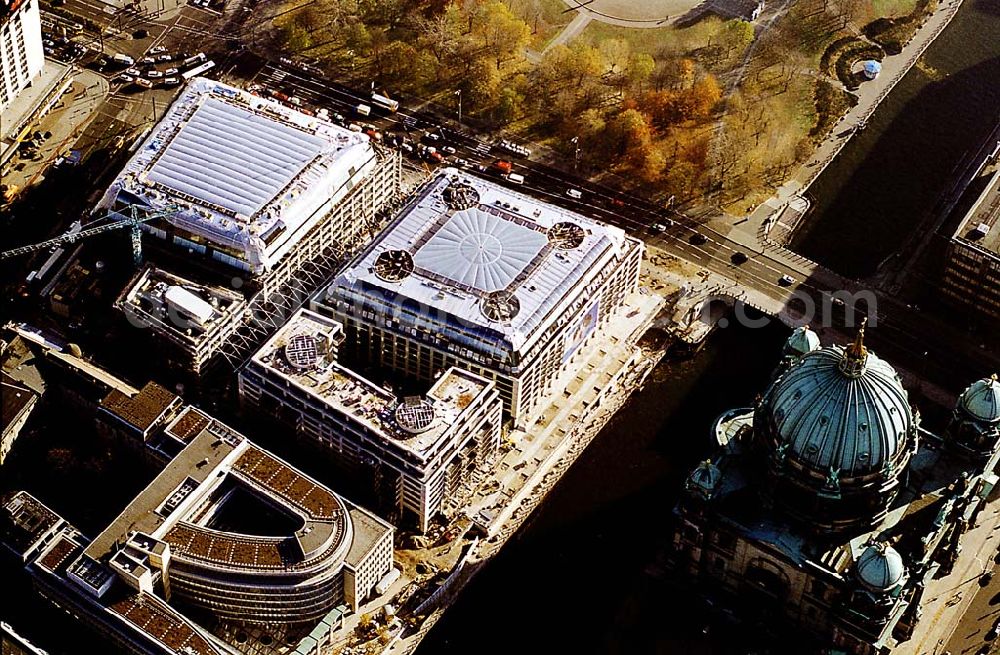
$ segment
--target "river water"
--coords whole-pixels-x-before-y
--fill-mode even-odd
[[[763,388],[787,330],[776,325],[758,330],[731,328],[717,332],[702,352],[690,361],[661,363],[650,382],[601,433],[497,558],[475,578],[426,638],[417,655],[513,653],[579,653],[711,655],[748,652],[754,634],[702,635],[704,619],[698,604],[662,583],[656,564],[668,538],[671,510],[684,476],[708,451],[708,428],[713,418],[725,408],[749,405]],[[898,249],[953,181],[948,178],[967,152],[976,149],[992,127],[1000,108],[1000,0],[967,0],[958,15],[869,120],[867,129],[854,139],[811,188],[815,210],[795,244],[796,250],[845,274],[858,277],[874,273],[880,262]]]
[[[661,363],[644,387],[592,443],[560,481],[528,523],[508,542],[494,561],[474,579],[418,648],[418,655],[486,653],[723,653],[711,650],[697,617],[684,611],[686,599],[677,599],[652,569],[669,533],[672,508],[686,473],[710,452],[709,425],[726,408],[748,406],[764,387],[788,330],[775,324],[761,329],[729,328],[717,332],[702,351],[692,359]]]
[[[793,249],[846,275],[861,278],[874,273],[880,263],[899,249],[928,216],[936,204],[953,187],[956,170],[968,153],[975,151],[1000,119],[1000,0],[966,0],[956,17],[876,110],[864,131],[856,135],[810,188],[813,212],[793,242]]]

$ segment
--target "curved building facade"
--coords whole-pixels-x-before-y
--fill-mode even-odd
[[[295,532],[279,536],[254,536],[213,529],[200,524],[227,499],[211,493],[191,509],[187,518],[178,521],[161,536],[171,549],[169,576],[172,593],[223,618],[247,622],[310,622],[322,617],[343,597],[343,564],[353,538],[352,524],[344,502],[329,490],[314,483],[262,450],[251,447],[234,462],[229,474],[237,480],[240,487],[262,495],[264,500],[294,515],[301,525]]]
[[[186,444],[110,526],[94,539],[69,569],[70,576],[97,598],[111,598],[124,586],[198,608],[221,621],[272,626],[315,623],[341,604],[355,608],[372,593],[376,582],[392,569],[392,527],[194,407],[185,407],[152,440],[174,440]]]

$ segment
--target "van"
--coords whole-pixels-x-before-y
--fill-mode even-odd
[[[365,116],[369,116],[371,112],[371,106],[364,104],[359,104],[356,108],[356,112],[360,115]]]
[[[523,184],[525,180],[524,176],[520,174],[513,173],[508,174],[506,179],[511,183],[519,185]]]

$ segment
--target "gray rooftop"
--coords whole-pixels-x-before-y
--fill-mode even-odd
[[[523,348],[580,293],[590,272],[639,245],[621,230],[511,190],[496,183],[446,167],[358,259],[345,269],[326,292],[330,299],[367,289],[397,305],[414,300],[423,314],[447,313],[468,327],[480,326],[502,334],[517,349]],[[513,312],[490,312],[489,302],[497,295],[512,299]],[[375,265],[390,254],[400,266],[388,276]]]
[[[307,337],[318,343],[325,337],[335,339],[342,333],[338,322],[301,308],[252,357],[252,362],[302,389],[337,412],[369,427],[372,432],[381,436],[393,447],[425,459],[441,439],[447,438],[461,413],[480,395],[489,391],[492,383],[484,378],[457,368],[450,368],[442,374],[428,392],[426,406],[431,407],[431,423],[417,432],[409,431],[399,426],[397,410],[401,402],[395,395],[339,364],[330,355],[317,357],[312,364],[304,368],[290,363],[286,348],[293,339]]]
[[[1000,255],[1000,167],[992,173],[988,183],[964,218],[955,234],[955,238],[965,242],[971,243],[996,255]],[[982,227],[988,228],[986,234],[982,234]]]
[[[135,497],[116,519],[89,544],[84,553],[99,561],[115,548],[116,541],[123,545],[130,530],[151,534],[166,521],[156,510],[188,477],[199,484],[212,477],[221,461],[234,450],[234,445],[220,438],[205,428],[173,459],[165,467],[157,477]],[[187,408],[181,418],[193,409]],[[197,465],[207,459],[207,464]]]
[[[277,122],[272,119],[211,97],[200,105],[162,152],[149,171],[149,179],[209,203],[249,216],[253,214],[274,197],[305,165],[322,152],[327,139]]]

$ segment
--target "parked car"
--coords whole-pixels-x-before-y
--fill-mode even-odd
[[[156,70],[148,70],[147,73],[147,77],[151,79],[161,78],[164,77],[164,73],[160,71]]]
[[[162,80],[162,83],[166,86],[175,86],[181,84],[181,79],[178,77],[167,77]]]
[[[141,71],[136,68],[132,67],[125,70],[125,74],[134,77],[140,76],[141,75]]]
[[[135,78],[129,74],[123,73],[118,76],[114,80],[123,84],[129,84],[133,83]]]
[[[160,54],[155,57],[158,62],[169,62],[173,60],[173,55],[167,53],[163,53],[165,54]]]
[[[165,53],[167,49],[165,46],[159,45],[161,46],[156,46],[152,48],[148,51],[148,54],[153,55],[159,54],[161,53]]]
[[[151,56],[143,56],[139,61],[140,64],[147,65],[154,65],[156,62],[156,58]]]
[[[138,86],[145,89],[149,89],[153,88],[153,82],[147,79],[141,78],[135,78],[134,83]]]
[[[164,75],[169,76],[177,75],[179,73],[179,69],[174,67],[171,67],[163,71]]]
[[[525,147],[507,140],[501,140],[497,145],[502,149],[508,152],[527,158],[531,156],[531,150]]]

